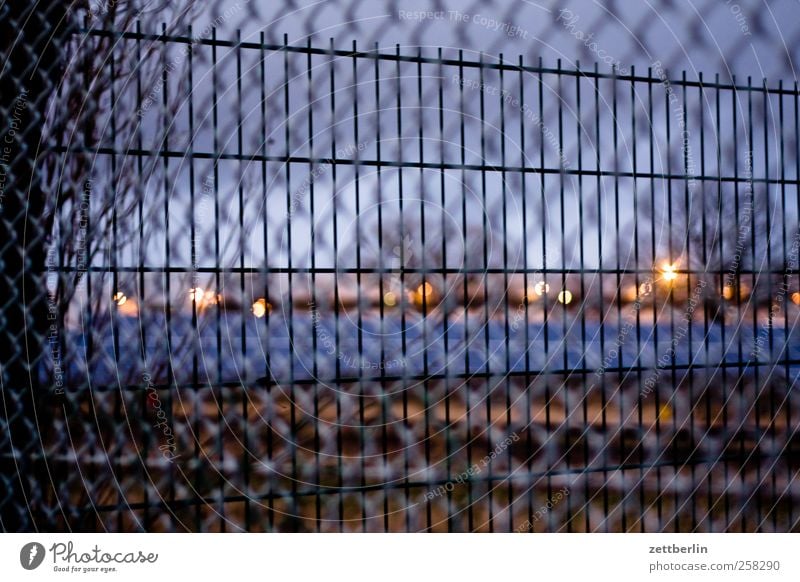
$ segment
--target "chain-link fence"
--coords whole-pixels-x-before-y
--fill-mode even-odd
[[[227,3],[205,20],[172,10],[169,25],[155,25],[163,10],[115,12],[113,3],[84,7],[80,23],[64,9],[6,8],[2,21],[12,39],[3,76],[3,114],[8,120],[3,195],[3,332],[2,499],[5,530],[164,531],[790,531],[797,529],[798,403],[793,390],[800,360],[793,329],[800,311],[799,94],[796,83],[677,73],[655,58],[648,67],[592,65],[425,46],[392,45],[236,32],[230,25],[250,16],[250,3]],[[455,19],[514,38],[531,32],[524,23],[486,9],[422,11],[391,5],[400,21]],[[553,9],[553,24],[576,34],[576,14]]]

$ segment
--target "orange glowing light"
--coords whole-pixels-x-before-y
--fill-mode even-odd
[[[625,288],[621,293],[623,300],[628,301],[634,301],[638,298],[637,289],[635,285],[630,286]]]
[[[418,307],[422,307],[426,305],[432,307],[434,288],[430,283],[426,282],[424,284],[420,284],[414,291],[408,291],[408,297],[411,302]]]

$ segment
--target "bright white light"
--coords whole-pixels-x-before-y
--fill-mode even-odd
[[[271,312],[271,304],[268,303],[265,298],[260,298],[252,304],[252,311],[256,318],[260,318],[264,317],[268,312]]]
[[[663,279],[668,282],[674,281],[678,278],[677,267],[673,264],[665,264],[662,269]]]
[[[190,301],[194,302],[198,308],[205,308],[218,303],[222,303],[222,296],[211,290],[205,290],[199,287],[190,289],[189,292]]]

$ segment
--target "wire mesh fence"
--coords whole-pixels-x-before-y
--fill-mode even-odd
[[[796,531],[799,405],[793,390],[800,362],[794,328],[800,313],[798,85],[702,76],[692,80],[655,62],[648,70],[589,67],[476,55],[453,49],[363,46],[219,35],[216,26],[99,28],[87,25],[65,33],[65,71],[53,103],[80,109],[79,124],[66,119],[43,149],[51,165],[37,179],[52,185],[52,200],[30,218],[48,242],[36,244],[26,289],[41,305],[20,304],[32,330],[24,343],[37,357],[12,356],[25,370],[4,367],[4,479],[15,484],[2,501],[5,529],[26,528],[96,531]],[[3,313],[20,306],[19,297],[10,297]]]

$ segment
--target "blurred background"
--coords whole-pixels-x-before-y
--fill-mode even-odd
[[[208,3],[98,2],[0,8],[4,36],[2,220],[11,235],[3,248],[3,340],[11,347],[3,358],[2,526],[5,530],[160,531],[795,531],[799,460],[797,397],[800,230],[800,115],[794,61],[799,31],[796,2],[513,3],[328,1],[266,4],[243,0]]]

